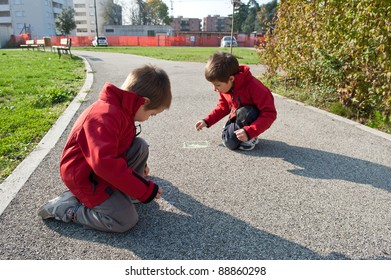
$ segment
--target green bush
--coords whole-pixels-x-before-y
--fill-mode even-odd
[[[359,118],[371,118],[376,110],[381,115],[380,119],[388,120],[391,114],[391,0],[328,0],[318,1],[286,0],[280,2],[273,32],[266,35],[266,44],[259,50],[260,62],[268,66],[267,76],[271,77],[281,70],[290,78],[297,79],[301,86],[315,88],[319,99],[334,100],[339,100],[343,106],[352,111]]]

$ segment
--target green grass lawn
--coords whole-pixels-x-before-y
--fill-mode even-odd
[[[73,49],[83,50],[105,52],[113,52],[137,55],[151,57],[166,60],[192,62],[206,62],[209,56],[218,51],[230,52],[230,48],[208,47],[82,47]],[[259,64],[259,59],[255,49],[246,48],[232,48],[232,54],[236,56],[241,64]]]
[[[68,104],[79,91],[84,82],[85,76],[84,62],[79,58],[71,58],[64,55],[60,60],[57,54],[36,51],[18,50],[0,50],[0,183],[4,180],[13,170],[35,147],[65,109]]]

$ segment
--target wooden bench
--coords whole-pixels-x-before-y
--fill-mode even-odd
[[[43,48],[43,51],[45,51],[45,40],[43,39],[38,39],[36,43],[37,50],[40,50],[40,48]]]
[[[72,58],[71,49],[71,38],[64,38],[60,40],[60,45],[58,45],[52,46],[52,50],[58,52],[60,58],[62,53],[66,53],[70,55]]]
[[[26,40],[25,44],[20,45],[21,48],[27,48],[28,51],[30,48],[34,50],[34,49],[38,47],[35,43],[35,41],[33,40]]]

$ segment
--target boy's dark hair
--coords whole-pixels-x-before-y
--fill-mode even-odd
[[[229,77],[234,75],[239,72],[239,63],[235,56],[229,53],[223,52],[217,52],[210,56],[207,63],[205,67],[205,77],[209,82],[213,82],[217,81],[226,83],[229,79]]]
[[[146,65],[132,71],[128,76],[121,88],[125,90],[134,92],[140,96],[149,98],[151,102],[145,106],[146,110],[151,110],[161,108],[167,109],[170,107],[172,98],[170,82],[169,78],[167,74],[164,70],[154,66],[150,65]]]

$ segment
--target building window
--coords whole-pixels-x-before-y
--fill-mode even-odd
[[[14,4],[16,5],[20,5],[24,4],[23,1],[24,0],[14,0]],[[8,2],[7,0],[6,2]]]
[[[114,29],[107,29],[106,28],[105,33],[114,33]]]
[[[75,13],[75,16],[86,16],[86,13],[84,12],[79,12]]]
[[[59,3],[53,2],[53,7],[55,8],[62,9],[63,7],[63,5]]]
[[[18,17],[23,17],[24,15],[24,11],[15,11],[15,16]]]
[[[79,33],[86,33],[89,31],[85,28],[78,28],[77,31]]]
[[[77,8],[85,8],[85,4],[75,4],[74,7]]]

